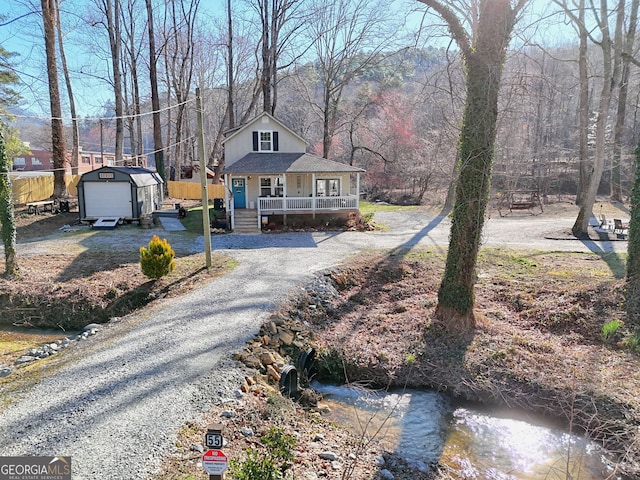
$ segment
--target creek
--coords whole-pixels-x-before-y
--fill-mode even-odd
[[[456,404],[437,392],[420,390],[380,391],[344,386],[336,386],[313,382],[312,387],[324,396],[322,403],[327,405],[330,411],[325,417],[332,421],[359,429],[358,433],[405,459],[411,465],[425,471],[429,464],[436,462],[447,466],[461,478],[470,479],[522,480],[554,479],[597,480],[613,478],[610,463],[600,446],[580,435],[573,434],[543,419],[534,419],[512,411],[489,411],[463,404]]]

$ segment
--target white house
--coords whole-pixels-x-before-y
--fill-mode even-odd
[[[277,219],[287,225],[287,218],[311,218],[330,215],[348,218],[351,213],[358,213],[359,203],[360,175],[365,170],[306,153],[307,142],[266,111],[246,124],[229,132],[223,142],[225,154],[225,167],[223,171],[227,194],[226,204],[230,213],[232,229],[236,231],[258,230],[263,225]]]

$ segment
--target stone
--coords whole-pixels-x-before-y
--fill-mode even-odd
[[[34,356],[29,355],[26,355],[22,356],[15,361],[15,364],[18,365],[28,363],[36,360],[38,359]]]
[[[224,418],[235,418],[236,416],[236,412],[232,411],[225,411],[221,413],[221,416]]]
[[[246,437],[252,437],[254,434],[253,430],[251,428],[247,427],[242,427],[241,429],[241,433]]]
[[[274,354],[272,352],[266,351],[260,355],[260,359],[262,363],[266,366],[269,366],[276,363],[276,359]]]
[[[319,457],[325,460],[333,461],[337,461],[340,457],[335,453],[331,451],[326,451],[319,454]]]
[[[202,444],[198,443],[193,443],[190,448],[190,450],[195,452],[202,453],[204,452],[204,448]]]
[[[0,368],[0,378],[5,377],[11,374],[12,372],[12,370],[11,369],[7,367],[2,367],[4,368]]]
[[[267,367],[267,371],[268,375],[274,379],[274,380],[279,382],[281,377],[280,373],[277,370],[274,366],[275,365],[268,365]]]
[[[294,335],[291,331],[283,329],[279,329],[279,334],[280,342],[285,345],[290,345],[292,344],[294,339]]]
[[[268,325],[269,331],[271,335],[274,335],[278,333],[278,330],[276,324],[272,321],[268,323]]]
[[[394,475],[388,470],[386,469],[382,469],[380,472],[380,478],[384,480],[392,480],[394,479]]]
[[[313,438],[313,441],[316,442],[322,441],[325,439],[325,435],[320,433],[316,433]]]
[[[383,466],[387,463],[386,462],[385,458],[381,455],[380,455],[375,458],[376,464],[378,466]]]
[[[102,325],[96,323],[92,323],[87,325],[82,329],[82,332],[92,331],[93,330],[97,330],[101,329]]]

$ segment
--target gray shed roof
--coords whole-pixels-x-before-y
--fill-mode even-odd
[[[363,169],[312,155],[305,153],[250,153],[223,170],[223,174],[271,174],[294,173],[335,173],[350,172],[348,173],[364,172]]]
[[[94,181],[100,178],[100,174],[103,172],[111,172],[118,173],[120,181],[125,177],[129,177],[131,181],[138,187],[161,184],[164,183],[158,172],[156,171],[140,167],[112,166],[103,166],[103,167],[93,170],[84,173],[81,178],[81,182],[88,181]]]

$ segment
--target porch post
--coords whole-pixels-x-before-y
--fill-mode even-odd
[[[227,200],[227,204],[230,220],[230,229],[233,230],[235,229],[235,219],[234,204],[232,196],[229,195],[229,192],[232,192],[230,185],[232,181],[231,175],[225,175],[224,179],[225,183],[225,197]]]
[[[359,171],[356,175],[356,208],[359,208],[360,188],[360,175]]]
[[[312,218],[315,219],[316,213],[316,203],[317,199],[316,184],[316,177],[315,173],[312,173]]]
[[[287,187],[286,174],[284,174],[282,175],[283,181],[283,209],[286,210],[287,210]]]

